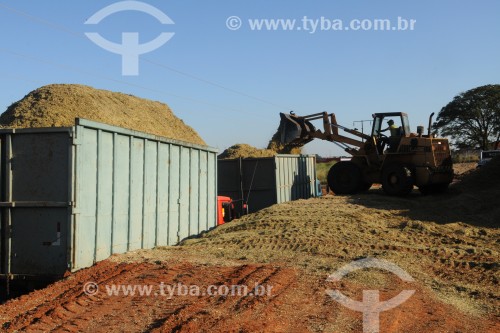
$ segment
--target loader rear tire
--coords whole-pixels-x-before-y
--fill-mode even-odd
[[[329,188],[337,195],[350,194],[354,194],[362,189],[362,176],[360,168],[352,162],[348,161],[340,161],[333,165],[330,169],[327,178]]]
[[[389,195],[400,196],[406,195],[412,191],[414,182],[412,174],[410,169],[406,166],[399,164],[390,164],[383,168],[382,173],[382,187],[385,193]]]

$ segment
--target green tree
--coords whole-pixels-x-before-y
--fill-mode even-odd
[[[491,142],[498,141],[500,134],[500,85],[485,85],[467,91],[455,96],[453,100],[441,109],[433,126],[442,136],[450,136],[454,144],[459,148],[468,147],[473,148],[488,149]]]

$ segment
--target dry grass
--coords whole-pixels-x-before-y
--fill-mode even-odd
[[[316,166],[317,178],[320,180],[321,184],[327,184],[327,176],[330,169],[336,162],[337,161],[333,161],[331,162],[321,163],[317,163]]]

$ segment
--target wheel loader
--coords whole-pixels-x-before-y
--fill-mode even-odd
[[[373,114],[372,128],[370,136],[355,129],[350,129],[337,124],[335,113],[322,112],[305,116],[297,116],[292,112],[288,114],[280,113],[281,120],[279,130],[281,143],[288,147],[300,147],[315,139],[321,139],[335,143],[352,156],[351,161],[340,161],[333,165],[329,171],[327,179],[329,188],[336,194],[353,194],[367,190],[374,184],[381,184],[384,192],[390,195],[407,195],[416,185],[422,194],[428,194],[446,191],[453,178],[453,167],[448,140],[444,138],[437,138],[431,132],[432,117],[435,113],[430,114],[428,132],[424,135],[424,126],[417,126],[417,133],[411,133],[407,114],[398,112]],[[316,129],[311,121],[323,120],[323,131]],[[359,138],[357,139],[339,134],[339,129]],[[388,122],[389,126],[384,130],[384,122]],[[389,130],[391,134],[383,134]]]

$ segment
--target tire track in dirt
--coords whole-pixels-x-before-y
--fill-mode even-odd
[[[56,297],[52,292],[39,304],[30,309],[25,309],[25,313],[22,312],[12,320],[4,323],[2,328],[16,330],[24,330],[29,327],[32,330],[49,331],[56,328],[66,321],[71,320],[73,316],[89,311],[91,303],[101,300],[97,297],[91,298],[83,292],[84,283],[91,281],[101,285],[105,284],[112,280],[121,281],[125,281],[129,278],[143,269],[143,265],[138,265],[122,264],[115,267],[103,263],[95,268],[82,271],[78,279],[69,279],[54,284]],[[21,302],[30,296],[23,296],[19,301]],[[93,270],[95,274],[85,274]],[[24,316],[27,312],[30,316]],[[37,295],[37,299],[41,297]]]
[[[82,271],[41,291],[37,291],[10,302],[0,307],[3,329],[8,332],[27,331],[54,332],[98,332],[129,331],[132,326],[134,331],[155,332],[167,331],[180,332],[189,331],[198,325],[211,323],[215,327],[223,318],[230,317],[234,311],[245,312],[253,311],[259,304],[273,304],[268,300],[279,296],[295,278],[295,270],[283,269],[270,265],[247,265],[223,267],[213,267],[197,266],[187,263],[172,266],[148,264],[117,264],[113,269],[107,262],[102,262],[90,269]],[[204,291],[210,285],[219,286],[246,285],[250,291],[255,285],[272,284],[274,289],[271,296],[236,295],[220,296],[203,295],[199,296],[176,296],[169,298],[154,293],[149,296],[109,296],[103,288],[107,285],[146,285],[157,286],[162,282],[169,286],[181,283],[186,286],[197,285]],[[98,294],[90,296],[85,294],[82,288],[88,280],[97,283],[102,289]],[[27,307],[22,301],[26,301],[32,305]]]
[[[366,285],[357,278],[353,280],[349,277],[333,286],[323,278],[284,266],[268,264],[247,264],[227,266],[213,266],[183,262],[172,264],[164,262],[119,264],[109,261],[104,261],[89,269],[78,272],[64,280],[0,306],[3,331],[10,332],[221,332],[362,332],[362,318],[361,313],[344,308],[325,293],[326,289],[339,289],[349,297],[359,300]],[[400,332],[414,333],[427,332],[495,332],[499,323],[485,317],[480,322],[437,300],[418,284],[409,286],[389,274],[376,277],[381,282],[381,299],[385,300],[393,297],[403,289],[415,288],[416,292],[412,298],[397,308],[381,314],[380,323],[382,331],[391,333]],[[223,295],[175,295],[171,298],[153,294],[146,296],[110,296],[105,291],[105,286],[123,284],[156,286],[162,282],[167,285],[181,284],[188,286],[195,285],[204,290],[210,285],[219,286],[245,285],[251,293],[255,285],[272,286],[271,293],[260,296],[247,294]],[[93,296],[86,295],[82,289],[86,281],[94,281],[100,284],[101,291]]]
[[[127,331],[130,327],[134,327],[139,330],[144,330],[161,317],[165,311],[171,311],[175,313],[176,309],[162,299],[157,290],[152,289],[150,295],[143,296],[139,295],[131,296],[126,296],[122,294],[115,296],[111,296],[101,291],[98,298],[92,300],[90,309],[78,315],[71,323],[76,328],[73,332],[91,332],[100,331],[104,332],[117,331]],[[159,283],[166,281],[169,283],[180,280],[184,276],[188,276],[191,265],[184,265],[172,267],[163,265],[153,265],[149,264],[142,267],[135,271],[133,275],[123,276],[107,281],[108,285],[129,285],[158,286]],[[87,323],[89,318],[92,318],[92,324]],[[66,328],[64,324],[60,327]]]
[[[287,291],[291,283],[296,280],[296,274],[289,269],[283,269],[269,265],[262,266],[244,265],[226,272],[215,280],[215,285],[244,285],[248,287],[248,294],[230,296],[212,296],[206,295],[185,306],[174,315],[164,318],[162,326],[157,328],[151,332],[183,332],[204,331],[203,327],[210,327],[212,331],[227,331],[232,325],[233,318],[239,318],[236,326],[247,326],[251,329],[255,324],[248,318],[253,318],[257,315],[264,313],[267,308],[271,307],[281,294]],[[264,286],[272,286],[270,293],[262,296],[255,295],[255,285]]]

